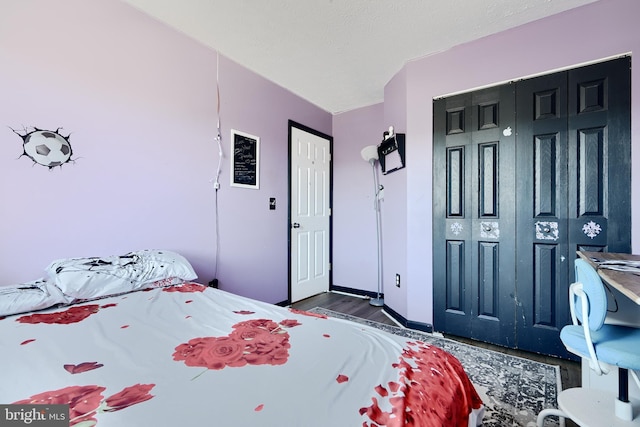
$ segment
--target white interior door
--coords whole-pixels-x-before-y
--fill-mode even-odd
[[[291,303],[329,290],[330,277],[330,182],[331,138],[317,133],[313,133],[290,124],[290,180],[291,184],[290,205],[291,232],[290,237],[290,288]]]

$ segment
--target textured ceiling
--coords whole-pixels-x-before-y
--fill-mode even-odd
[[[384,86],[408,61],[446,50],[456,45],[573,8],[597,0],[121,0],[212,48],[227,57],[331,113],[336,113],[382,102]]]

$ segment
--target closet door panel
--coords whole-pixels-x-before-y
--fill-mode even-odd
[[[514,233],[514,171],[515,151],[513,135],[503,136],[504,127],[514,128],[514,100],[513,85],[499,87],[434,101],[434,189],[442,189],[434,194],[434,328],[438,330],[487,342],[509,346],[514,342],[514,309],[513,298],[515,290],[514,259],[515,250]]]
[[[569,210],[570,250],[575,251],[582,247],[594,247],[611,252],[631,252],[631,233],[630,229],[631,215],[631,188],[630,184],[631,164],[630,105],[630,58],[626,57],[568,71],[569,91],[568,119],[569,135]]]
[[[464,316],[465,308],[465,290],[464,286],[465,280],[465,245],[463,241],[451,241],[447,241],[446,264],[446,270],[448,273],[446,277],[447,282],[446,287],[446,311]]]
[[[480,198],[479,203],[479,217],[484,218],[494,218],[498,216],[498,177],[499,173],[498,166],[498,143],[493,141],[487,143],[483,143],[478,146],[479,169],[478,174],[480,182],[479,183]]]
[[[498,243],[479,242],[478,246],[479,260],[479,284],[478,307],[478,315],[486,319],[500,320],[499,283]]]
[[[465,146],[460,147],[446,148],[447,159],[446,163],[447,173],[447,218],[462,218],[464,215],[465,177],[464,176],[465,169],[464,155],[465,157]]]
[[[534,244],[534,256],[536,269],[534,276],[535,280],[534,285],[533,318],[533,324],[542,327],[547,327],[555,329],[557,324],[556,317],[558,308],[556,302],[556,296],[558,292],[558,288],[563,286],[557,282],[558,275],[556,271],[556,267],[558,256],[557,252],[558,248],[556,245]]]
[[[471,237],[470,194],[469,181],[467,168],[471,163],[470,139],[471,117],[467,112],[471,97],[459,96],[451,99],[436,101],[434,105],[434,145],[439,148],[434,150],[434,187],[440,189],[433,201],[434,220],[433,224],[434,244],[433,264],[434,290],[434,326],[439,324],[443,331],[463,336],[470,330],[471,306],[471,251],[467,242]]]
[[[539,353],[558,355],[567,358],[571,357],[559,338],[560,329],[570,320],[568,308],[568,273],[572,265],[568,255],[567,153],[567,72],[522,81],[517,84],[518,147],[517,166],[518,181],[517,188],[517,292],[519,303],[517,321],[517,348]]]
[[[549,217],[556,217],[557,200],[558,196],[557,191],[557,161],[559,145],[558,133],[543,135],[536,135],[533,140],[534,148],[534,216],[538,218]]]

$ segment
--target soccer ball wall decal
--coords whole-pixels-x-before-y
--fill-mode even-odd
[[[72,149],[69,140],[69,134],[66,138],[59,133],[60,127],[55,131],[45,130],[34,128],[34,130],[23,135],[11,129],[23,139],[23,154],[20,156],[27,156],[36,163],[51,169],[57,166],[61,166],[65,163],[71,161]]]

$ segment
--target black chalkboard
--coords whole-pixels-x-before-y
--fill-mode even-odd
[[[232,131],[232,150],[231,185],[234,186],[252,188],[259,188],[259,138],[248,134],[236,131]]]

